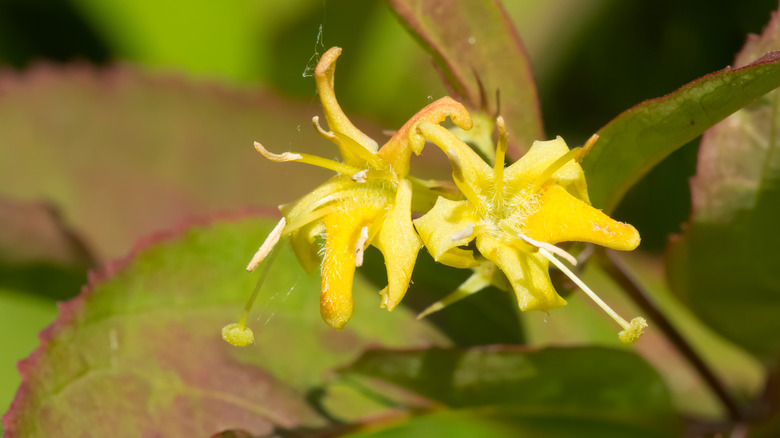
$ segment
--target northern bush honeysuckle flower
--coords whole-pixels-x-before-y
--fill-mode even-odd
[[[423,245],[412,224],[413,194],[415,203],[428,203],[426,211],[437,199],[423,181],[408,176],[411,153],[421,153],[422,145],[412,149],[408,138],[413,127],[421,121],[437,124],[449,117],[460,128],[469,129],[472,123],[468,113],[462,105],[447,96],[432,103],[416,114],[382,147],[352,124],[340,107],[334,94],[334,68],[341,49],[334,46],[323,55],[315,69],[315,78],[328,129],[322,129],[316,116],[312,121],[321,135],[338,146],[343,163],[305,154],[293,153],[272,154],[259,143],[255,143],[256,149],[268,159],[277,162],[297,161],[333,170],[336,175],[294,203],[281,206],[283,217],[253,258],[247,269],[254,270],[283,236],[289,236],[295,254],[307,272],[321,266],[321,315],[326,323],[337,329],[343,328],[353,313],[352,286],[355,268],[362,264],[364,250],[371,244],[380,250],[387,266],[388,286],[381,291],[382,306],[392,311],[406,294],[418,251]],[[226,326],[222,337],[233,344],[245,345],[252,342],[245,326],[246,313],[239,323]],[[324,235],[323,251],[317,238]]]
[[[555,256],[560,256],[576,264],[576,259],[554,245],[561,242],[573,241],[588,242],[619,250],[632,250],[638,246],[641,238],[634,227],[614,220],[590,205],[583,171],[578,163],[597,139],[596,135],[582,148],[569,149],[561,137],[548,141],[537,141],[523,157],[508,167],[504,166],[507,142],[503,121],[499,116],[497,125],[500,134],[494,167],[489,166],[467,145],[449,130],[424,121],[417,124],[412,138],[415,148],[428,139],[448,155],[453,169],[453,179],[466,199],[456,200],[440,198],[429,212],[413,222],[425,245],[436,261],[456,268],[477,268],[473,276],[454,294],[435,304],[423,314],[427,314],[496,282],[468,247],[472,240],[477,251],[502,271],[516,295],[520,309],[545,311],[564,305],[566,301],[554,290],[548,271],[549,263],[553,263],[587,293],[622,326],[620,340],[630,344],[637,340],[646,326],[645,320],[640,317],[628,322],[619,316],[600,299]]]

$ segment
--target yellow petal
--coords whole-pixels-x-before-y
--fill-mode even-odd
[[[535,182],[543,172],[559,158],[569,152],[569,148],[560,136],[554,140],[546,141],[535,141],[527,153],[519,160],[507,168],[504,175],[505,185],[521,187]],[[575,160],[571,160],[554,172],[551,179],[556,183],[566,187],[570,185],[574,185],[579,188],[584,187],[585,178],[583,170]],[[587,192],[583,195],[587,197]]]
[[[531,310],[545,311],[565,305],[566,301],[558,295],[552,285],[548,271],[549,261],[537,253],[527,253],[486,235],[478,235],[476,243],[481,254],[496,264],[505,274],[516,294],[520,309],[524,311]]]
[[[323,54],[315,70],[315,77],[317,88],[323,108],[324,114],[330,130],[335,132],[344,134],[373,153],[377,153],[378,147],[376,142],[354,126],[344,113],[340,107],[335,96],[334,85],[335,64],[337,59],[341,53],[341,48],[337,47],[333,47]],[[343,157],[348,164],[352,164],[345,157]]]
[[[387,267],[388,285],[382,292],[383,297],[382,306],[392,311],[401,300],[407,291],[418,252],[423,244],[414,229],[411,218],[412,184],[407,180],[401,180],[398,186],[395,201],[383,220],[382,226],[372,244],[382,252]]]
[[[406,122],[381,149],[378,153],[383,160],[391,164],[396,173],[402,177],[408,175],[410,157],[413,150],[418,156],[423,148],[425,140],[419,137],[413,129],[418,122],[427,121],[436,124],[443,122],[448,115],[455,125],[465,130],[471,129],[472,123],[469,113],[463,105],[449,97],[444,97],[426,106]]]
[[[329,325],[337,329],[343,328],[353,313],[352,288],[355,267],[355,247],[362,227],[369,225],[375,218],[381,209],[375,206],[365,206],[349,211],[340,210],[324,217],[326,236],[325,251],[322,266],[321,313],[323,320]]]
[[[441,255],[437,261],[438,262],[444,265],[460,269],[472,268],[480,265],[480,262],[476,260],[472,251],[459,248],[452,248]]]
[[[292,203],[285,204],[280,206],[280,210],[287,220],[287,225],[285,229],[285,233],[290,233],[310,222],[308,219],[313,211],[323,208],[328,204],[340,199],[339,193],[344,192],[355,185],[349,178],[342,175],[336,175],[299,199]]]
[[[439,197],[434,207],[423,216],[415,220],[414,224],[428,251],[436,261],[447,265],[460,268],[472,267],[478,265],[470,251],[457,248],[468,244],[474,237],[473,232],[468,235],[464,235],[463,231],[474,225],[476,220],[470,216],[468,204],[466,200],[454,201]]]
[[[616,221],[605,214],[573,196],[560,186],[556,185],[550,185],[543,190],[539,209],[528,217],[523,227],[523,234],[537,240],[552,244],[568,241],[575,241],[588,242],[618,250],[633,250],[640,244],[640,236],[636,229],[631,225]]]
[[[485,203],[493,198],[492,193],[484,193],[492,190],[494,183],[494,173],[492,168],[486,164],[482,158],[460,139],[448,130],[436,124],[424,121],[417,124],[417,130],[420,135],[437,145],[449,157],[453,170],[453,175],[455,183],[475,208],[486,209]]]
[[[310,273],[320,265],[319,246],[316,240],[324,231],[324,227],[321,221],[313,221],[290,234],[290,241],[297,259],[306,272]]]

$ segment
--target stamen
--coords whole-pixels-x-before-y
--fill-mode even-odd
[[[467,200],[482,211],[487,211],[488,207],[467,182],[463,170],[464,170],[461,161],[461,155],[465,159],[470,167],[477,166],[477,169],[471,169],[477,173],[481,173],[486,169],[479,169],[480,165],[487,167],[483,162],[471,162],[469,154],[477,155],[465,143],[451,132],[440,125],[425,121],[416,124],[415,132],[422,143],[426,139],[437,145],[449,157],[453,170],[453,177],[454,181]],[[410,133],[410,141],[412,141],[412,137]]]
[[[229,324],[223,327],[222,332],[223,339],[234,346],[242,347],[254,343],[254,336],[252,330],[245,325],[250,311],[258,295],[274,261],[278,252],[276,247],[271,253],[245,306],[238,322]],[[284,217],[271,233],[266,241],[266,244],[271,237],[275,235],[275,231],[283,229]],[[274,244],[279,240],[277,236]]]
[[[337,144],[341,142],[333,132],[324,130],[321,126],[319,122],[319,116],[313,116],[312,121],[313,125],[318,132],[325,138],[337,143]]]
[[[469,202],[480,207],[484,207],[484,206],[480,198],[471,186],[466,183],[459,157],[458,156],[453,149],[449,149],[445,152],[450,160],[453,171],[453,179],[457,186]]]
[[[351,138],[343,134],[341,136],[331,131],[326,131],[319,123],[319,117],[315,116],[312,119],[313,127],[325,138],[331,141],[338,146],[343,156],[344,152],[353,153],[376,169],[382,169],[387,167],[385,163],[378,159],[376,154]],[[356,172],[360,169],[355,169]],[[373,140],[368,139],[374,143]]]
[[[359,267],[362,266],[363,262],[364,248],[369,236],[368,233],[368,227],[364,226],[361,230],[360,235],[356,244],[355,249],[355,266]]]
[[[599,138],[599,134],[593,134],[582,147],[579,155],[576,159],[579,163],[585,156],[589,154],[590,150],[592,149],[596,142]]]
[[[274,247],[278,242],[286,225],[286,220],[283,216],[252,258],[247,267],[247,271],[251,272],[255,270],[257,267]]]
[[[621,317],[599,297],[581,280],[568,268],[551,253],[547,249],[539,247],[539,252],[552,263],[576,284],[603,310],[624,329],[618,335],[622,343],[635,343],[641,336],[644,330],[647,326],[645,319],[641,317],[634,318],[630,323]]]
[[[297,153],[285,152],[281,154],[275,154],[270,152],[263,147],[261,143],[255,141],[254,143],[255,149],[259,152],[266,158],[271,161],[278,162],[282,162],[297,161],[303,159],[302,155]]]
[[[464,239],[469,237],[472,236],[474,228],[474,223],[470,223],[465,227],[461,230],[456,233],[452,234],[450,238],[451,238],[452,241],[456,241]]]
[[[368,174],[368,169],[365,169],[352,175],[351,178],[354,181],[360,183],[364,183],[367,181],[366,176],[367,172]]]
[[[536,180],[537,181],[536,185],[540,186],[547,182],[547,180],[553,176],[553,174],[570,161],[573,160],[577,160],[580,156],[582,148],[573,148],[550,164],[538,177]]]
[[[239,323],[232,323],[222,327],[222,338],[227,342],[236,347],[243,347],[248,345],[254,343],[254,336],[252,331],[250,328],[243,326]]]
[[[304,163],[331,170],[335,172],[347,175],[352,175],[360,171],[358,168],[346,164],[309,154],[293,153],[287,152],[280,154],[274,154],[266,150],[259,142],[255,142],[254,144],[257,151],[261,153],[265,157],[270,160],[276,162],[287,162],[292,161]]]
[[[494,197],[500,207],[502,203],[503,180],[505,157],[508,145],[508,140],[504,120],[501,116],[498,116],[496,120],[496,125],[499,133],[499,137],[496,149],[496,153],[494,167]]]
[[[563,258],[573,265],[575,266],[578,264],[578,260],[573,256],[564,250],[551,244],[533,239],[521,233],[518,233],[518,237],[530,244],[538,248],[543,248],[550,252]]]

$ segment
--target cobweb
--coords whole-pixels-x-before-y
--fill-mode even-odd
[[[314,47],[314,52],[308,61],[302,74],[303,78],[309,77],[313,77],[317,65],[319,61],[321,56],[325,51],[325,47],[323,41],[323,27],[320,23]]]

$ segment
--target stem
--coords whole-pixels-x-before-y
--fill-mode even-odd
[[[245,328],[246,321],[260,290],[268,275],[270,268],[274,261],[278,252],[278,247],[274,247],[271,251],[263,270],[255,286],[249,299],[245,305],[244,310],[238,324],[241,329]]]
[[[667,338],[696,371],[713,393],[721,402],[726,410],[730,419],[735,422],[743,421],[744,416],[739,404],[720,379],[677,328],[669,320],[657,304],[629,271],[614,251],[598,250],[598,262],[608,275],[627,292],[629,296],[661,330]]]

